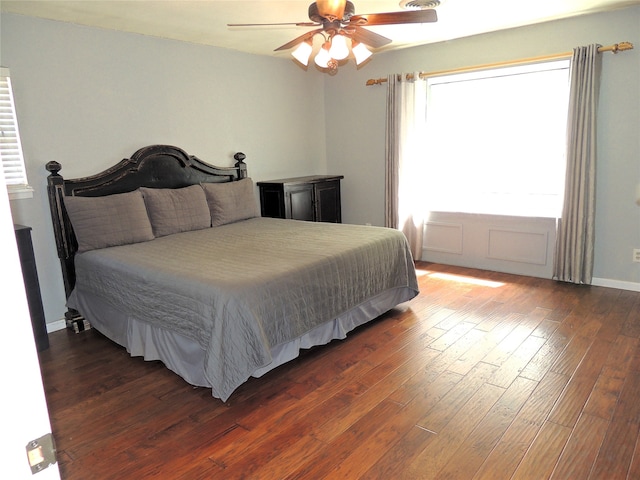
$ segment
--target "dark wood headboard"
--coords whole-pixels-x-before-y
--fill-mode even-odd
[[[54,161],[46,163],[46,169],[51,173],[47,178],[47,187],[57,251],[61,263],[65,292],[68,299],[75,284],[74,256],[77,250],[77,242],[64,205],[64,196],[99,196],[134,191],[140,187],[163,188],[179,188],[201,183],[224,182],[234,181],[247,177],[247,173],[244,154],[239,152],[234,155],[236,162],[235,167],[219,167],[211,165],[177,147],[166,145],[154,145],[140,148],[130,158],[124,159],[112,167],[93,176],[65,180],[59,173],[62,168],[60,163]]]

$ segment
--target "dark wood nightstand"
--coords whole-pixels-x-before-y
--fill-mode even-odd
[[[37,350],[40,351],[49,347],[49,341],[46,328],[46,324],[35,260],[31,236],[31,227],[20,225],[14,225],[15,234],[20,258],[26,293]]]
[[[289,178],[259,182],[257,184],[260,190],[261,212],[263,217],[270,217],[323,222],[341,223],[341,208],[340,181],[344,176],[326,175],[315,175],[302,177]]]

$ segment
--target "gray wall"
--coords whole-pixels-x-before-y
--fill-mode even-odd
[[[624,41],[633,42],[635,49],[618,55],[606,54],[603,60],[598,129],[598,148],[596,242],[594,277],[600,284],[640,290],[640,263],[632,263],[632,249],[640,247],[640,208],[635,204],[636,186],[640,181],[640,7],[636,6],[622,10],[580,17],[375,55],[366,67],[356,71],[352,65],[343,67],[335,77],[326,77],[325,97],[328,170],[345,174],[343,193],[344,204],[348,206],[343,213],[344,222],[384,224],[384,127],[386,85],[365,87],[366,79],[384,77],[391,73],[422,71],[429,72],[571,51],[575,46],[597,43],[607,45]],[[424,180],[425,189],[429,187],[429,179]]]
[[[323,75],[318,72],[304,72],[288,60],[263,57],[221,49],[8,14],[3,14],[1,20],[1,64],[10,68],[29,181],[35,189],[33,198],[11,201],[14,222],[33,226],[33,240],[47,323],[63,319],[65,299],[46,195],[46,163],[53,159],[63,164],[62,174],[70,178],[94,174],[129,156],[140,147],[157,143],[176,145],[208,162],[223,166],[233,165],[233,153],[241,151],[246,154],[249,174],[255,181],[325,172]]]
[[[64,311],[64,296],[46,199],[44,163],[53,159],[63,164],[62,175],[73,177],[96,173],[147,144],[164,143],[177,145],[211,163],[231,166],[234,151],[246,152],[249,172],[255,180],[316,173],[343,174],[343,221],[351,223],[384,224],[384,144],[385,86],[365,87],[366,80],[400,72],[433,71],[568,51],[578,45],[632,41],[637,49],[604,59],[599,126],[599,150],[595,278],[624,287],[640,285],[640,264],[631,262],[631,249],[640,247],[640,208],[635,205],[635,189],[640,177],[640,6],[625,9],[393,52],[377,54],[359,71],[350,61],[333,77],[299,69],[289,60],[260,57],[227,50],[7,14],[0,18],[0,63],[11,69],[29,179],[36,190],[32,199],[12,201],[14,221],[32,226],[47,322],[60,321]]]

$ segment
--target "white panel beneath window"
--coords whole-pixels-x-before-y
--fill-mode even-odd
[[[489,228],[488,258],[527,263],[538,265],[546,265],[547,261],[547,232],[537,232],[521,231]]]
[[[462,254],[463,242],[463,227],[461,223],[449,223],[426,221],[424,228],[424,234],[423,245],[426,250],[441,252],[445,253]]]
[[[424,246],[421,259],[424,261],[545,278],[552,278],[552,260],[556,223],[555,219],[438,212],[431,212],[425,227]]]

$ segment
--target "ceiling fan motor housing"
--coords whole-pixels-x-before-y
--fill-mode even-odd
[[[326,18],[320,15],[316,1],[309,5],[308,14],[310,20],[317,23],[332,22],[336,20]],[[342,22],[348,22],[351,17],[355,14],[355,9],[354,4],[350,1],[346,1],[345,6],[344,13],[342,19],[336,19]]]

